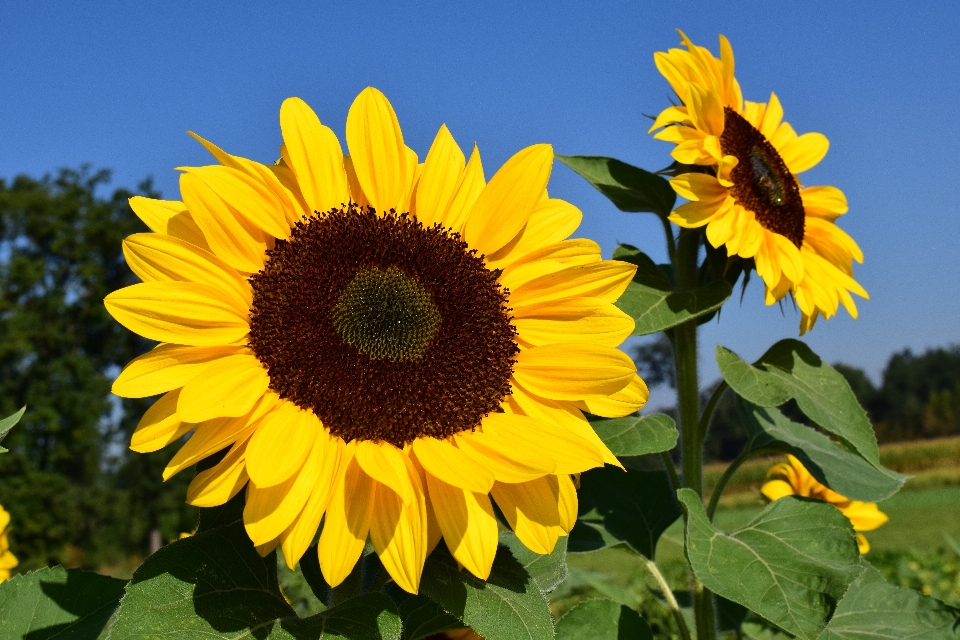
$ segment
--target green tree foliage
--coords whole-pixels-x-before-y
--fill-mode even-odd
[[[108,198],[100,195],[111,178],[107,170],[92,172],[85,167],[37,180],[23,175],[0,183],[0,413],[6,415],[27,404],[29,408],[21,423],[3,443],[12,451],[0,461],[0,501],[11,513],[14,525],[11,537],[23,571],[57,562],[88,567],[115,560],[122,554],[145,555],[150,530],[166,524],[167,537],[189,525],[182,506],[183,480],[164,488],[159,474],[168,452],[147,456],[127,455],[126,442],[148,402],[120,400],[110,394],[111,380],[127,361],[150,348],[150,343],[121,328],[106,312],[102,302],[106,294],[136,281],[123,259],[121,239],[146,229],[126,203],[132,192],[118,188]],[[139,186],[139,192],[155,196],[148,180]]]

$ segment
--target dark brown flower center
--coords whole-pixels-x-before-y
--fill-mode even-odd
[[[456,235],[439,226],[425,227],[407,214],[383,213],[350,205],[297,223],[289,239],[268,250],[265,268],[250,278],[254,294],[251,315],[250,346],[269,372],[271,388],[302,408],[312,410],[332,433],[346,440],[386,441],[401,447],[420,436],[444,437],[474,428],[509,395],[514,356],[518,351],[505,292],[497,281],[498,275]]]
[[[799,248],[803,243],[805,224],[805,215],[798,183],[772,144],[753,126],[733,109],[725,107],[724,131],[719,140],[723,155],[732,155],[738,159],[738,164],[731,172],[732,194],[737,203],[754,213],[758,222],[767,230],[783,235]]]

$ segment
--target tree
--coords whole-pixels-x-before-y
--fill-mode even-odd
[[[170,453],[161,453],[146,463],[125,449],[145,402],[121,400],[110,394],[110,383],[125,363],[153,345],[120,327],[106,312],[102,300],[107,293],[137,281],[124,262],[121,246],[122,238],[147,229],[128,207],[129,190],[118,189],[105,199],[97,194],[109,183],[110,171],[82,167],[38,180],[23,175],[0,183],[0,413],[8,414],[27,404],[28,412],[6,443],[13,453],[0,461],[0,501],[11,513],[16,524],[12,537],[24,570],[54,562],[88,565],[108,560],[105,549],[144,554],[149,528],[158,526],[161,519],[157,507],[165,493],[183,492],[182,481],[164,488],[156,469]],[[139,186],[139,193],[156,197],[148,179]]]

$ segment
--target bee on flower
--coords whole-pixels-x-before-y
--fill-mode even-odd
[[[861,532],[875,530],[889,520],[888,516],[879,510],[876,503],[851,500],[830,489],[816,480],[795,456],[787,455],[788,462],[776,464],[769,470],[767,475],[774,478],[763,485],[761,491],[765,497],[772,501],[791,495],[807,497],[827,502],[838,508],[850,521],[856,533],[856,538],[861,554],[866,554],[870,549],[869,543]]]

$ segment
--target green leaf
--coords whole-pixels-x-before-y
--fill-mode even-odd
[[[2,441],[8,434],[12,427],[16,425],[22,417],[26,409],[26,405],[17,412],[1,420],[0,421],[0,441]],[[8,450],[0,445],[0,453],[4,453],[8,452]]]
[[[126,581],[89,572],[57,566],[18,576],[0,585],[0,638],[28,638],[32,640],[44,640],[50,638],[77,640],[96,639],[118,606]]]
[[[744,606],[774,624],[804,640],[815,640],[832,615],[837,603],[861,572],[860,556],[849,520],[835,507],[823,502],[789,496],[773,502],[743,528],[730,534],[717,531],[708,520],[699,497],[691,489],[680,489],[678,496],[686,511],[686,555],[694,572],[707,588],[721,596]]]
[[[653,636],[649,627],[636,611],[628,607],[609,600],[598,599],[580,603],[568,612],[556,624],[556,640],[582,640],[586,638],[593,640],[652,640]]]
[[[552,553],[545,555],[538,554],[530,550],[510,531],[501,531],[499,536],[501,544],[508,547],[513,555],[536,582],[542,593],[546,594],[555,590],[557,586],[566,579],[569,573],[566,563],[568,537],[562,537],[558,540]]]
[[[837,437],[850,449],[857,452],[866,460],[894,480],[902,483],[907,477],[883,468],[880,463],[877,441],[867,414],[860,406],[846,379],[841,374],[824,362],[806,345],[798,340],[786,339],[775,344],[751,367],[732,352],[721,347],[717,348],[717,360],[724,378],[737,394],[754,404],[763,407],[779,406],[789,399],[795,399],[801,411],[814,422]]]
[[[792,421],[776,408],[763,408],[752,405],[741,398],[737,398],[736,406],[749,437],[747,451],[772,447],[797,457],[814,478],[835,491],[851,499],[870,502],[883,500],[897,492],[903,484],[903,480],[883,472],[858,455],[839,445],[826,436],[804,425]]]
[[[664,531],[682,514],[666,473],[662,471],[621,470],[613,467],[604,467],[582,473],[579,493],[579,520],[569,536],[568,549],[572,552],[587,552],[625,542],[635,551],[650,559],[654,558],[657,541]]]
[[[441,544],[426,560],[419,591],[437,603],[445,610],[488,640],[552,640],[554,632],[549,606],[536,582],[504,545],[499,547],[490,576],[486,581],[480,580],[465,570],[459,570],[457,562]]]
[[[299,619],[286,601],[277,583],[275,551],[261,559],[252,545],[241,521],[201,532],[162,548],[143,562],[128,586],[110,635],[111,640],[158,638],[166,640],[186,640],[201,637],[215,639],[251,636],[261,640],[342,638],[351,639],[399,639],[402,627],[397,609],[386,595],[373,593],[353,598],[309,618]]]
[[[615,305],[634,319],[636,324],[632,335],[638,336],[656,333],[679,325],[689,320],[713,313],[723,305],[732,293],[732,287],[726,281],[714,281],[692,291],[675,292],[668,278],[652,260],[638,249],[629,245],[619,245],[612,258],[637,265],[637,272]]]
[[[675,447],[679,436],[674,420],[669,416],[662,414],[653,414],[640,417],[632,416],[619,418],[591,420],[591,426],[615,456],[634,456],[669,451]]]
[[[626,212],[650,212],[666,218],[673,209],[677,195],[667,180],[655,174],[633,166],[612,158],[599,156],[567,156],[557,155],[556,158],[572,169],[589,182],[619,209]]]
[[[400,614],[403,625],[403,631],[402,640],[419,640],[449,630],[460,629],[464,626],[461,621],[445,612],[441,606],[425,596],[419,595],[409,597],[400,608]]]
[[[912,589],[887,584],[876,569],[865,562],[866,568],[844,596],[819,640],[944,640],[960,638],[960,612],[938,600],[924,595]]]

